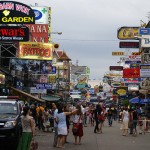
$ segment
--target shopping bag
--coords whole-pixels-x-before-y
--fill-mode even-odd
[[[30,150],[37,150],[38,148],[38,143],[37,140],[36,142],[34,138],[31,142]]]

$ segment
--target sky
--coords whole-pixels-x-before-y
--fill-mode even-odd
[[[123,51],[126,49],[119,49],[119,41],[117,38],[117,30],[121,27],[125,26],[130,27],[137,27],[141,25],[141,20],[146,23],[148,23],[148,15],[150,11],[150,0],[44,0],[28,0],[27,3],[23,0],[15,0],[25,4],[31,4],[33,7],[37,2],[39,6],[50,6],[52,9],[52,32],[62,32],[62,35],[52,34],[52,41],[60,45],[60,49],[66,51],[68,55],[72,60],[72,62],[74,65],[78,59],[78,65],[84,66],[88,66],[91,70],[90,79],[101,79],[105,73],[109,71],[109,66],[116,65],[119,60],[119,56],[112,56],[112,51]]]

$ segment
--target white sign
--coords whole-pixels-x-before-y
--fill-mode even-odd
[[[150,77],[150,69],[140,69],[140,77]]]
[[[31,7],[33,10],[35,14],[35,24],[48,24],[49,11],[49,7],[45,7],[35,6],[36,7]]]
[[[141,61],[141,55],[130,55],[132,56],[127,56],[125,59],[125,61]]]
[[[47,93],[47,89],[36,89],[36,87],[31,87],[30,89],[30,93],[37,93],[46,94]]]
[[[141,43],[141,47],[150,47],[150,35],[142,35]]]

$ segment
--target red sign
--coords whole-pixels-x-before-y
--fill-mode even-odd
[[[122,42],[122,40],[119,44],[119,47],[122,48],[139,48],[139,42]]]
[[[123,66],[110,66],[109,70],[110,68],[110,72],[112,70],[118,71],[122,71],[123,70]]]
[[[26,25],[29,29],[30,35],[30,42],[39,42],[48,43],[48,24],[28,24]]]
[[[140,69],[138,68],[126,68],[128,69],[123,69],[123,78],[140,78]]]

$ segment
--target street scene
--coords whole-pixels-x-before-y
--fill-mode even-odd
[[[30,0],[26,2],[22,0],[5,0],[0,2],[0,150],[49,150],[53,149],[84,150],[146,150],[150,149],[150,145],[149,141],[150,137],[150,18],[149,5],[147,0],[126,1],[114,0],[109,1],[69,0],[54,1]]]

